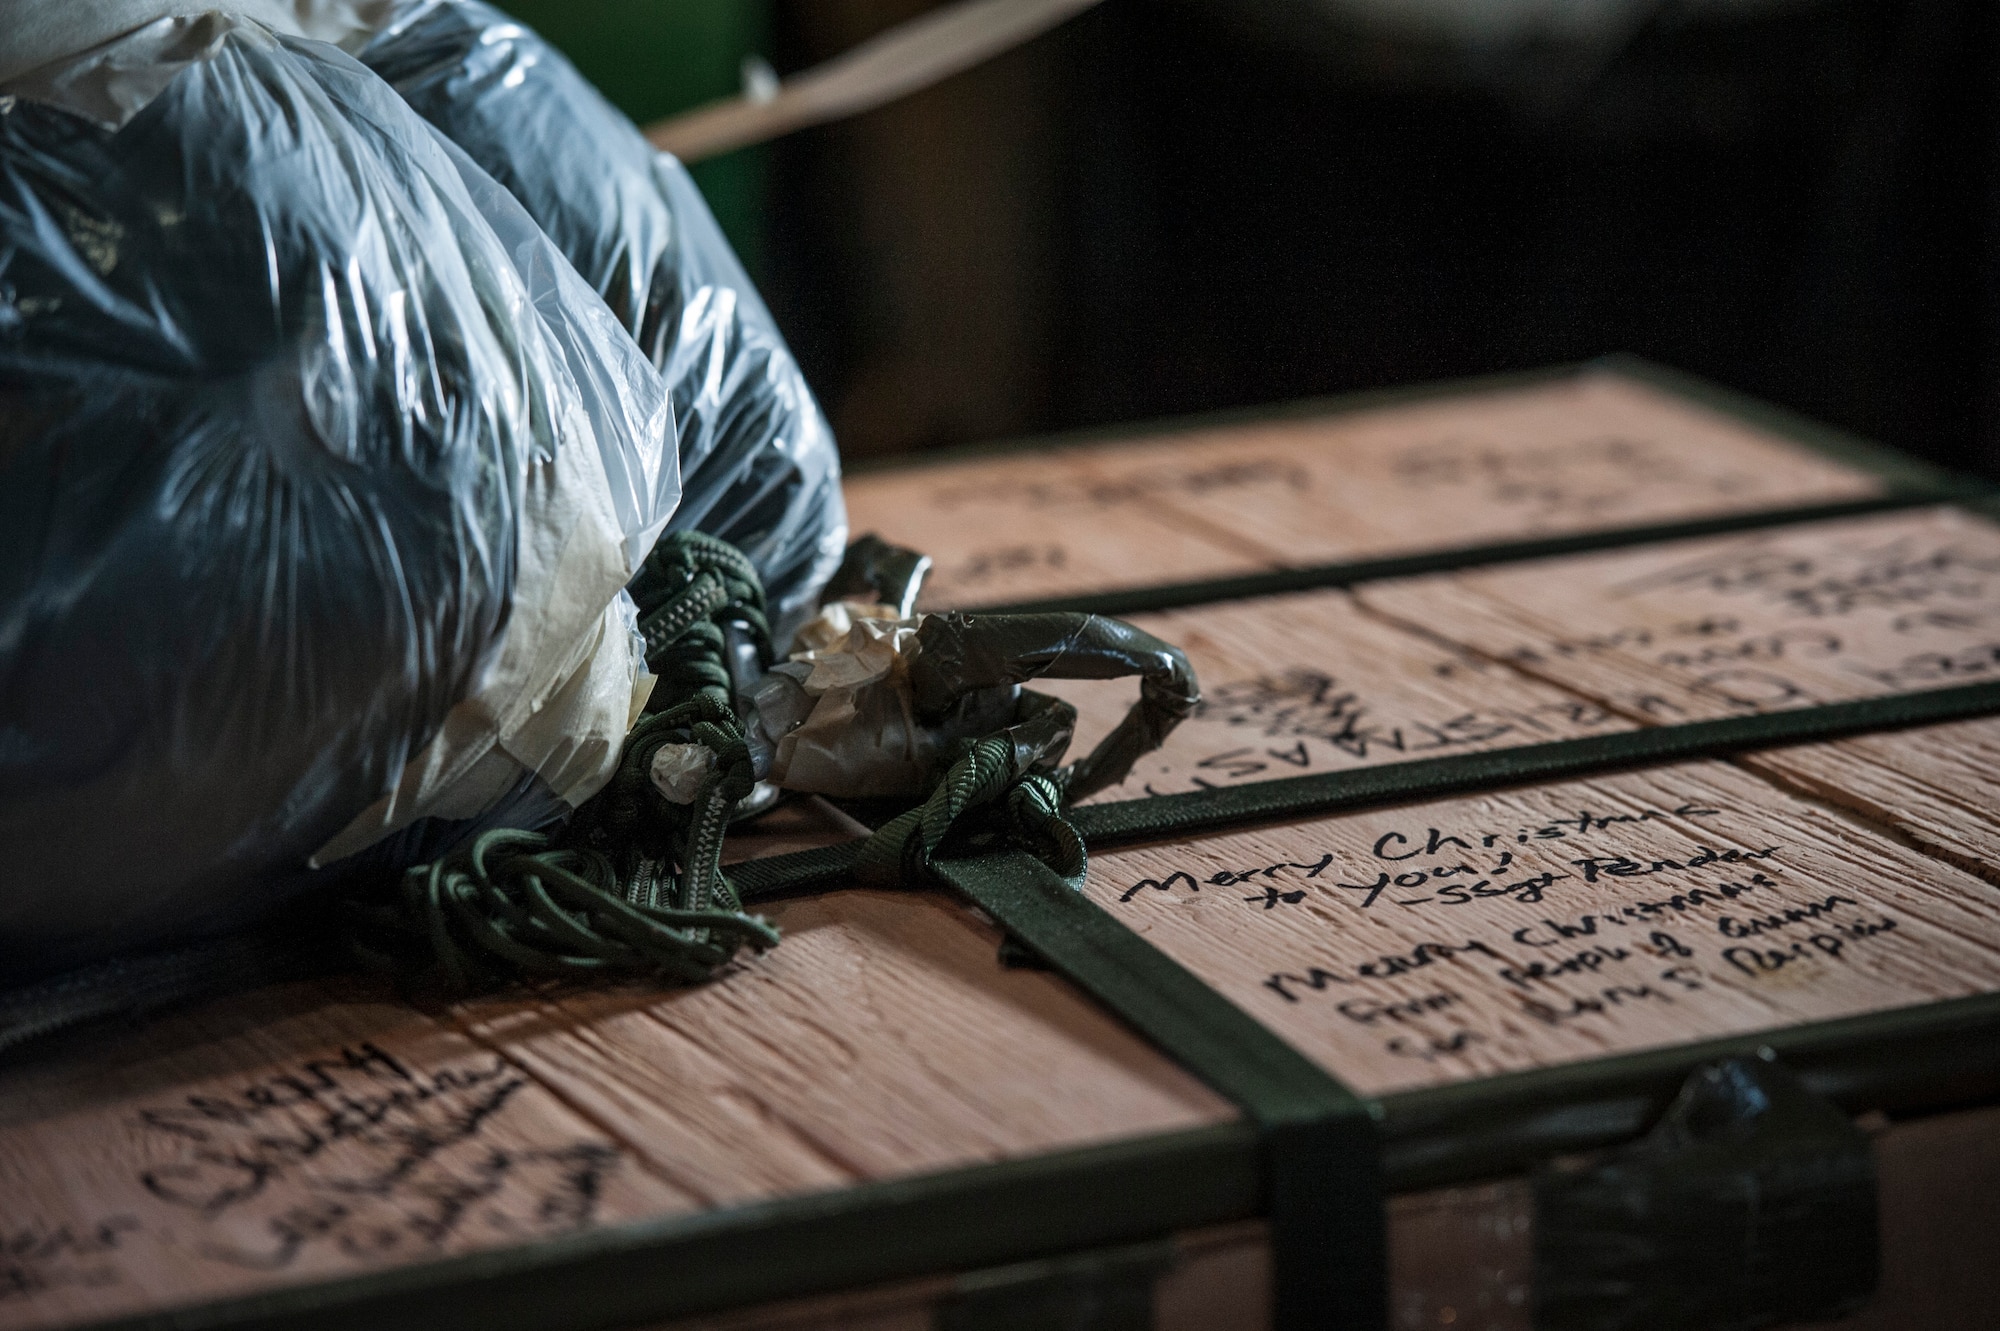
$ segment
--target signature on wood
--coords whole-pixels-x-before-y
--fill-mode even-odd
[[[997,505],[1009,505],[1035,510],[1055,508],[1092,508],[1100,510],[1150,504],[1158,498],[1178,496],[1196,498],[1246,489],[1275,488],[1300,492],[1310,489],[1310,476],[1302,466],[1276,458],[1245,458],[1193,466],[1158,465],[1136,468],[1121,475],[1098,480],[1079,475],[1064,475],[1054,480],[1006,480],[942,486],[931,493],[931,503],[943,511],[968,506],[989,509]]]
[[[1299,667],[1227,683],[1211,689],[1190,719],[1255,730],[1265,738],[1320,741],[1357,758],[1368,758],[1373,747],[1401,753],[1484,743],[1518,732],[1558,734],[1568,726],[1598,726],[1610,718],[1603,708],[1582,701],[1559,701],[1521,709],[1487,709],[1398,726],[1370,721],[1370,708],[1353,689],[1342,688],[1334,676],[1315,669]],[[1227,765],[1227,756],[1204,760],[1203,767]],[[1308,765],[1302,758],[1284,758],[1296,766]]]
[[[1186,867],[1173,867],[1161,876],[1141,878],[1121,891],[1119,902],[1128,903],[1146,891],[1170,893],[1179,887],[1198,894],[1204,886],[1256,885],[1261,891],[1241,899],[1270,911],[1281,904],[1296,905],[1308,899],[1302,889],[1276,887],[1270,880],[1296,875],[1328,890],[1349,892],[1364,910],[1375,906],[1393,888],[1399,891],[1386,899],[1396,906],[1465,905],[1477,898],[1505,896],[1536,904],[1556,882],[1575,879],[1594,884],[1602,877],[1628,877],[1769,858],[1776,850],[1713,849],[1701,845],[1684,858],[1637,862],[1623,856],[1590,856],[1568,862],[1577,874],[1517,866],[1510,845],[1569,840],[1631,825],[1663,820],[1717,817],[1726,811],[1694,802],[1685,802],[1673,808],[1645,808],[1621,813],[1601,813],[1586,809],[1550,818],[1546,823],[1501,830],[1447,832],[1435,827],[1384,832],[1371,846],[1374,860],[1395,862],[1399,871],[1381,870],[1371,879],[1347,869],[1322,879],[1335,864],[1335,852],[1325,851],[1316,859],[1283,860],[1211,871],[1200,877]],[[1435,856],[1459,862],[1418,866],[1403,863]],[[1425,896],[1408,895],[1418,888],[1429,888]],[[1341,881],[1348,874],[1364,879],[1360,882]],[[1497,849],[1490,859],[1478,852]]]
[[[1392,461],[1392,473],[1405,485],[1428,499],[1445,487],[1476,488],[1488,504],[1528,509],[1541,516],[1596,514],[1627,506],[1635,497],[1663,486],[1690,486],[1713,491],[1726,489],[1732,478],[1690,468],[1677,450],[1652,441],[1607,434],[1534,447],[1510,447],[1453,439],[1402,450]]]
[[[938,586],[973,588],[1033,570],[1060,570],[1066,567],[1068,560],[1066,548],[1056,542],[1012,545],[976,551],[943,569],[935,580]]]
[[[136,1123],[170,1152],[170,1159],[142,1172],[138,1181],[148,1194],[203,1221],[198,1252],[209,1259],[254,1269],[285,1269],[310,1249],[331,1249],[352,1258],[407,1256],[436,1249],[457,1236],[513,1241],[582,1228],[593,1223],[603,1182],[621,1158],[614,1145],[586,1139],[530,1147],[496,1140],[492,1129],[528,1081],[497,1055],[429,1068],[414,1068],[372,1043],[360,1042],[227,1092],[189,1095],[176,1103],[140,1109]]]
[[[1436,1064],[1481,1059],[1496,1041],[1527,1028],[1619,1023],[1629,1011],[1688,1003],[1724,976],[1736,992],[1776,974],[1843,966],[1900,926],[1877,906],[1847,892],[1801,893],[1782,844],[1723,844],[1703,827],[1728,809],[1688,800],[1610,813],[1586,808],[1513,828],[1391,827],[1364,849],[1312,851],[1236,867],[1171,863],[1125,888],[1118,898],[1197,910],[1202,900],[1243,903],[1258,916],[1309,913],[1333,924],[1339,910],[1406,912],[1449,925],[1398,952],[1327,957],[1269,971],[1261,990],[1286,1007],[1331,999],[1330,1014],[1365,1029],[1386,1055]],[[1537,922],[1481,926],[1456,909],[1486,897],[1549,910]],[[1615,839],[1649,823],[1681,827],[1690,844],[1670,852],[1619,849]],[[1563,896],[1591,898],[1588,910],[1549,909]]]
[[[1485,746],[1511,736],[1533,739],[1556,738],[1608,724],[1613,718],[1605,708],[1579,700],[1563,700],[1517,708],[1483,708],[1440,717],[1387,721],[1356,692],[1322,670],[1298,667],[1212,686],[1167,756],[1142,765],[1144,794],[1168,794],[1160,785],[1214,789],[1220,784],[1262,779],[1360,760]],[[1274,743],[1212,748],[1191,762],[1185,775],[1176,774],[1177,752],[1204,733],[1205,727],[1227,727]],[[1467,668],[1456,663],[1445,663],[1439,673]]]
[[[0,1222],[0,1255],[0,1304],[60,1288],[95,1288],[117,1283],[118,1273],[114,1262],[102,1260],[119,1249],[125,1236],[140,1228],[137,1218],[117,1213],[86,1225]]]
[[[1828,700],[1791,663],[1898,691],[1989,678],[2000,672],[2000,641],[1989,637],[2000,598],[2000,550],[1970,548],[1962,541],[1918,533],[1867,543],[1802,548],[1795,537],[1762,535],[1738,540],[1721,549],[1611,585],[1604,592],[1613,601],[1663,592],[1737,598],[1757,608],[1744,614],[1708,612],[1685,620],[1625,625],[1533,641],[1493,644],[1501,659],[1531,669],[1623,656],[1662,668],[1653,689],[1618,692],[1620,706],[1664,721],[1686,718],[1695,699],[1749,713]],[[1883,654],[1884,632],[1891,638],[1943,634],[1959,639],[1924,650]]]
[[[1969,551],[1952,542],[1906,534],[1873,546],[1806,550],[1784,537],[1757,537],[1733,543],[1722,551],[1635,578],[1614,587],[1614,595],[1631,596],[1655,590],[1692,590],[1711,595],[1745,596],[1793,615],[1817,619],[1836,618],[1871,609],[1907,609],[1991,600],[1991,576],[2000,572],[2000,555]]]

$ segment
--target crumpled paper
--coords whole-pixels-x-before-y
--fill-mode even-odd
[[[768,780],[788,789],[849,797],[921,795],[935,770],[942,738],[917,723],[908,672],[923,616],[900,617],[893,607],[846,601],[828,604],[796,634],[789,658],[765,676],[753,695],[757,727],[771,752]]]

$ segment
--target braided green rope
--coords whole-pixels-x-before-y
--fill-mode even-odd
[[[408,870],[391,901],[356,906],[356,954],[380,968],[434,972],[451,990],[464,991],[521,976],[639,977],[678,983],[703,981],[744,947],[772,947],[779,935],[763,918],[746,914],[720,860],[729,819],[756,784],[752,757],[733,705],[727,625],[743,625],[768,661],[768,626],[762,589],[753,564],[732,546],[699,533],[672,533],[659,542],[632,583],[649,668],[659,677],[648,711],[630,731],[611,779],[558,837],[513,830],[490,831],[432,863]],[[934,883],[933,859],[951,837],[1026,849],[1076,891],[1083,886],[1086,858],[1082,838],[1062,814],[1069,777],[1016,770],[1034,759],[1009,731],[968,744],[923,803],[884,826],[863,848],[856,870],[865,882],[900,884]],[[700,746],[712,761],[691,802],[675,805],[655,786],[650,772],[663,746]]]
[[[729,543],[699,532],[675,532],[661,538],[628,588],[641,610],[639,625],[649,668],[658,678],[654,698],[662,709],[706,691],[713,693],[730,723],[735,721],[728,707],[731,685],[725,657],[724,622],[745,624],[768,658],[770,634],[761,582],[751,560]]]
[[[632,583],[649,667],[658,677],[651,710],[629,732],[613,777],[557,838],[518,830],[490,830],[432,863],[408,870],[390,902],[356,904],[354,949],[363,962],[392,971],[432,971],[452,990],[464,991],[518,976],[641,977],[685,984],[706,979],[745,945],[762,949],[779,941],[773,926],[745,912],[720,863],[728,818],[756,784],[751,756],[732,706],[724,623],[743,624],[768,660],[768,628],[761,585],[751,561],[727,543],[691,531],[663,536]],[[711,769],[688,805],[673,805],[653,784],[650,774],[655,755],[665,744],[698,744],[713,757]]]
[[[1001,735],[976,741],[949,768],[924,803],[881,826],[860,849],[853,870],[865,882],[880,885],[934,882],[933,860],[951,835],[983,832],[987,837],[1000,836],[1030,851],[1050,866],[1073,890],[1082,890],[1087,861],[1082,839],[1063,816],[1064,782],[1056,775],[1020,775],[1014,770],[1015,746]],[[973,815],[996,805],[999,819],[979,819]]]
[[[528,976],[595,975],[648,976],[683,983],[704,979],[745,944],[762,948],[776,943],[776,931],[762,919],[735,910],[681,909],[626,900],[608,858],[592,851],[552,846],[548,836],[497,828],[438,860],[405,873],[395,905],[374,909],[366,920],[380,932],[425,944],[448,987],[458,992],[486,986],[512,969]],[[362,957],[385,969],[399,967],[394,953],[356,943]]]

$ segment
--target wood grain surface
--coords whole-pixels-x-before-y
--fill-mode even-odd
[[[851,527],[929,552],[938,562],[924,602],[931,607],[985,604],[1563,532],[1856,497],[1879,491],[1880,481],[1741,423],[1612,372],[1595,372],[1533,386],[1463,394],[1322,416],[1186,429],[1164,436],[1008,454],[857,475],[845,482]]]
[[[1964,511],[1939,509],[1370,585],[1356,594],[1372,612],[1638,722],[1661,723],[1749,713],[1988,680],[2000,673],[2000,525]],[[1912,840],[1969,872],[2000,879],[2000,721],[1981,720],[1763,752],[1738,760],[1796,792],[1838,805]]]
[[[97,1033],[51,1059],[8,1069],[0,1093],[0,1326],[43,1326],[183,1303],[490,1246],[518,1244],[592,1225],[692,1209],[694,1196],[632,1166],[621,1144],[490,1048],[358,981],[264,990],[149,1026],[143,1034]]]
[[[96,1033],[51,1056],[0,1072],[0,1327],[41,1327],[190,1302],[601,1226],[1193,1127],[1226,1119],[1235,1111],[1052,975],[1000,967],[997,932],[969,909],[934,895],[851,891],[783,905],[769,912],[786,935],[781,946],[702,989],[621,989],[490,1000],[427,1015],[357,981],[255,992],[129,1032]]]
[[[1349,1085],[1368,1095],[2000,990],[2000,890],[1725,763],[1698,763],[1289,824],[1096,855],[1089,866],[1090,897]]]
[[[1054,976],[1000,967],[991,923],[940,895],[849,890],[772,907],[786,941],[698,990],[550,990],[423,1010],[359,979],[259,990],[128,1029],[92,1031],[0,1072],[0,1328],[55,1326],[619,1224],[1217,1123],[1235,1112]],[[1359,1090],[1374,1093],[2000,988],[2000,832],[1995,721],[1358,814],[1095,856],[1091,896]],[[1114,798],[1973,679],[2000,661],[2000,540],[1982,521],[1927,513],[1148,616],[1146,626],[1188,647],[1209,690],[1203,709]],[[937,555],[931,604],[979,603],[1865,494],[1877,481],[1628,380],[1600,374],[1530,388],[858,477],[848,487],[854,523]],[[731,839],[731,859],[845,840],[855,827],[825,805],[799,801]],[[1214,1266],[1174,1307],[1222,1307],[1201,1290],[1240,1289],[1237,1312],[1264,1306],[1259,1240],[1240,1235],[1189,1249]],[[1107,729],[1132,696],[1118,683],[1055,686],[1083,707],[1083,744]],[[909,1302],[857,1297],[855,1325],[905,1326]]]
[[[1128,779],[1089,800],[1101,802],[1520,744],[1536,743],[1633,728],[1634,723],[1574,693],[1384,622],[1363,610],[1343,591],[1319,591],[1133,617],[1133,623],[1185,650],[1201,682],[1203,702],[1158,751],[1141,759]],[[1074,752],[1083,753],[1113,726],[1137,696],[1136,682],[1127,681],[1038,681],[1033,687],[1066,698],[1080,708]]]

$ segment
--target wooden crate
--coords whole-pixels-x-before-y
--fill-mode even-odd
[[[766,906],[786,941],[696,990],[555,988],[419,1009],[371,981],[343,977],[242,993],[128,1028],[90,1030],[0,1069],[0,1326],[733,1327],[1258,1326],[1273,1305],[1256,1124],[1059,973],[1002,966],[996,922],[949,893],[841,887]],[[1093,851],[1085,897],[1379,1109],[1392,1326],[1528,1328],[1536,1305],[1534,1167],[1643,1133],[1692,1067],[1766,1045],[1874,1135],[1882,1224],[1880,1290],[1845,1326],[1990,1326],[2000,1290],[1982,1244],[2000,1207],[2000,827],[1993,761],[2000,721],[1973,719],[1679,758],[1108,845]],[[1128,601],[1138,623],[1186,647],[1204,681],[1204,709],[1087,815],[1294,778],[1621,737],[1981,682],[2000,669],[2000,531],[1971,503],[1937,503],[1937,475],[1638,365],[1620,362],[1534,378],[958,457],[849,479],[853,523],[938,556],[927,605]],[[854,826],[827,805],[797,802],[732,843],[738,860],[841,843]],[[1122,712],[1129,686],[1069,684],[1087,744]]]

